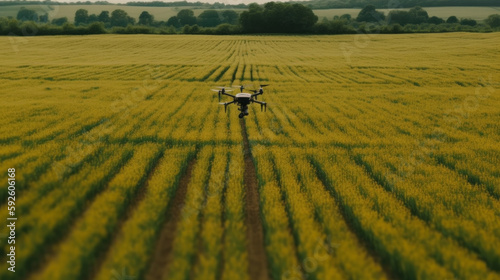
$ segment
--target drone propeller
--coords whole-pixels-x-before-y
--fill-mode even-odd
[[[240,89],[241,94],[242,93],[244,89],[245,89],[250,86],[252,85],[232,85],[233,88],[237,88]]]
[[[235,103],[235,101],[230,101],[232,102],[227,102],[223,103],[225,102],[220,102],[219,105],[224,105],[224,109],[226,113],[227,107],[227,106],[233,103]]]
[[[251,90],[253,93],[253,97],[254,95],[255,100],[258,100],[257,96],[260,95],[264,94],[263,87],[269,86],[269,84],[264,84],[266,85],[260,85],[260,87],[257,91],[257,89],[253,89]]]
[[[224,110],[226,113],[227,104],[222,102],[220,102],[219,105],[224,105]]]
[[[259,89],[261,89],[270,85],[271,84],[261,84],[263,85],[259,85]]]
[[[225,89],[225,87],[215,87],[220,89],[211,89],[212,91],[217,92],[218,92],[219,101],[220,103],[221,98],[221,94],[225,94],[226,92],[230,92],[234,90],[230,89]]]
[[[222,89],[212,89],[212,91],[216,91],[214,92],[221,91],[223,89],[224,89],[225,92],[230,92],[234,90],[230,89],[221,88]]]
[[[217,89],[212,89],[212,91],[218,91],[225,92],[229,92],[233,91],[233,90],[229,88],[230,89],[226,89],[226,87],[222,86],[216,86]]]

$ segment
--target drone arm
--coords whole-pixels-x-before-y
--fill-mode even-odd
[[[267,108],[267,103],[265,102],[263,102],[255,100],[251,100],[252,102],[257,103],[261,105],[261,112],[264,107],[265,112]]]
[[[231,104],[237,102],[235,101],[230,101],[232,102],[220,103],[218,104],[223,105],[224,105],[224,109],[226,113],[227,107],[227,106]]]
[[[235,98],[235,96],[224,92],[221,92],[221,94],[229,96]]]
[[[267,104],[266,103],[266,102],[259,101],[252,99],[251,102],[257,103],[263,105]]]

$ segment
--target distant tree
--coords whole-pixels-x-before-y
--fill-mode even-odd
[[[392,26],[392,33],[402,33],[403,31],[403,27],[399,24],[395,24],[393,25]]]
[[[102,34],[106,33],[106,30],[104,26],[104,23],[100,22],[95,22],[91,24],[87,27],[88,34]],[[97,16],[96,17],[97,19]]]
[[[427,12],[420,7],[416,7],[412,8],[408,11],[398,10],[393,10],[389,12],[388,19],[390,23],[399,24],[402,26],[409,24],[419,24],[427,22],[429,18]]]
[[[223,23],[233,24],[237,24],[239,15],[238,14],[236,11],[232,10],[224,10],[221,14]],[[226,27],[221,27],[221,30],[225,30]]]
[[[74,25],[68,22],[64,24],[63,24],[62,28],[65,33],[69,34],[73,32],[77,28]]]
[[[457,17],[455,16],[450,16],[446,21],[446,23],[452,23],[450,24],[456,23],[460,22],[459,21]]]
[[[328,24],[328,33],[333,34],[343,34],[347,33],[347,29],[345,24],[346,23],[341,20],[334,20]]]
[[[189,9],[182,9],[177,15],[177,17],[181,26],[188,25],[192,25],[196,24],[197,21],[193,11]]]
[[[373,5],[367,5],[361,10],[356,19],[356,21],[361,22],[379,22],[385,20],[385,16],[383,12],[376,11],[375,6]]]
[[[75,25],[86,24],[88,21],[88,11],[84,9],[78,9],[75,13],[75,21],[74,19]]]
[[[87,22],[87,23],[91,24],[90,23],[98,22],[99,20],[97,15],[93,14],[89,15]]]
[[[27,9],[25,7],[21,7],[17,14],[17,20],[24,21],[38,21],[39,18],[37,12],[33,10]]]
[[[248,6],[248,11],[245,11],[240,14],[239,20],[244,32],[254,33],[263,31],[265,27],[263,11],[265,10],[257,3],[253,3]]]
[[[315,24],[314,29],[314,33],[323,34],[328,34],[329,32],[329,27],[328,29],[329,23],[329,21],[323,18],[320,23]]]
[[[51,23],[55,25],[61,26],[68,22],[68,21],[67,17],[64,17],[60,18],[54,18]]]
[[[408,12],[410,16],[410,23],[416,24],[420,24],[426,22],[428,22],[427,21],[429,17],[427,11],[418,6],[410,9]]]
[[[464,25],[473,26],[477,25],[477,24],[476,20],[472,19],[469,19],[465,18],[460,20],[460,24]]]
[[[251,33],[261,32],[282,33],[295,33],[310,32],[315,23],[318,21],[318,17],[314,14],[310,8],[301,4],[281,3],[269,2],[262,7],[254,3],[249,5],[249,10],[240,14],[240,23],[244,32]]]
[[[42,23],[47,23],[49,21],[49,17],[47,13],[44,14],[39,16],[39,20],[38,21]]]
[[[192,26],[191,27],[191,33],[194,34],[200,33],[200,27],[196,24]]]
[[[197,19],[197,23],[201,26],[208,27],[214,27],[220,24],[221,22],[221,18],[216,10],[205,10],[199,15]]]
[[[215,34],[224,35],[234,34],[236,31],[234,25],[228,23],[224,23],[219,25],[218,25],[216,29]]]
[[[26,21],[21,24],[20,28],[22,31],[23,36],[36,36],[39,30],[39,26],[37,26],[37,23],[33,21]]]
[[[256,3],[250,3],[248,7],[249,11],[258,12],[263,12],[264,10],[264,8],[260,5]]]
[[[196,34],[200,32],[200,27],[196,24],[191,26],[189,25],[185,25],[183,28],[182,33],[187,34]]]
[[[318,18],[309,7],[307,7],[301,4],[279,3],[270,2],[265,4],[264,9],[265,7],[264,13],[266,28],[266,32],[291,33],[309,32],[318,20]]]
[[[408,11],[398,10],[391,10],[388,15],[388,19],[390,23],[396,23],[401,25],[402,26],[403,26],[410,23],[411,21],[411,16],[409,12]]]
[[[433,24],[441,24],[445,22],[443,19],[435,16],[433,16],[429,18],[427,22]]]
[[[340,19],[348,21],[352,20],[351,19],[351,15],[349,14],[344,14],[340,16]]]
[[[498,14],[493,14],[489,16],[488,17],[488,18],[484,21],[493,28],[498,27],[500,27],[500,15]]]
[[[180,23],[178,18],[177,16],[173,16],[168,19],[166,24],[168,25],[166,26],[172,26],[176,28],[179,28],[180,27]]]
[[[110,20],[112,26],[118,26],[125,27],[129,24],[134,24],[135,20],[132,18],[128,16],[127,12],[121,9],[117,9],[112,12]]]
[[[144,11],[140,14],[138,23],[142,25],[152,25],[154,21],[154,16],[150,14],[146,11]]]
[[[110,18],[109,11],[102,11],[98,16],[98,20],[99,22],[108,23],[110,22]]]

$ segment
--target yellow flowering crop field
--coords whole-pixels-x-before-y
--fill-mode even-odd
[[[500,279],[500,48],[500,36],[493,34],[452,33],[436,34],[313,36],[259,36],[119,35],[36,37],[5,37],[0,40],[0,100],[2,111],[0,122],[0,222],[0,278],[37,280],[98,279],[285,279]],[[225,112],[212,88],[219,86],[270,84],[259,99],[268,103],[267,112],[252,104],[248,115],[240,121],[236,105]]]

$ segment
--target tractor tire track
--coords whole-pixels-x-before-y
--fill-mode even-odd
[[[157,240],[154,253],[153,253],[149,268],[144,278],[147,280],[153,280],[162,279],[163,275],[166,271],[166,266],[173,261],[171,253],[173,248],[173,244],[175,237],[177,226],[181,216],[181,212],[184,205],[187,192],[188,183],[190,182],[193,168],[196,164],[196,157],[190,161],[185,171],[180,180],[173,199],[167,210],[166,218]]]
[[[247,228],[249,272],[250,278],[255,280],[268,279],[267,256],[264,247],[264,238],[262,222],[260,218],[259,199],[257,176],[253,158],[251,152],[244,118],[240,120],[241,131],[244,142],[244,161],[245,167],[244,178],[244,182],[246,193],[246,200],[245,207],[246,217],[245,217]]]

